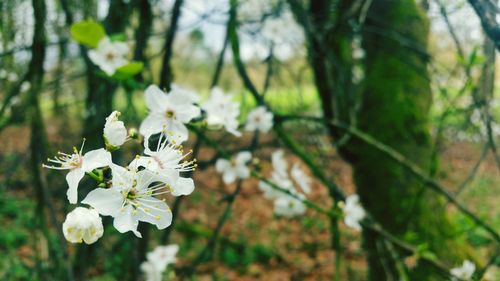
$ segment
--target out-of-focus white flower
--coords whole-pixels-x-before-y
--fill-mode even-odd
[[[93,207],[102,215],[110,216],[114,217],[113,225],[119,232],[123,233],[131,231],[138,237],[142,237],[140,233],[137,229],[139,221],[147,222],[155,225],[159,229],[163,229],[169,226],[172,220],[172,214],[167,204],[162,200],[153,197],[168,192],[164,183],[150,186],[153,182],[157,182],[158,175],[146,169],[139,171],[136,169],[130,170],[112,163],[110,166],[112,173],[112,186],[109,188],[98,188],[90,192],[82,202]]]
[[[5,79],[7,77],[8,73],[5,69],[0,69],[0,79]]]
[[[16,82],[18,79],[18,75],[15,73],[12,72],[7,75],[7,80],[10,82]]]
[[[264,181],[260,181],[259,184],[259,189],[265,194],[263,194],[265,198],[270,200],[274,200],[282,196],[285,196],[284,193],[272,187],[271,185]],[[294,190],[293,183],[287,176],[284,177],[275,171],[273,171],[271,177],[270,181],[274,183],[279,184],[280,187],[287,190]]]
[[[296,182],[305,194],[309,194],[311,191],[311,180],[309,176],[303,171],[297,163],[295,164],[294,164],[291,170],[291,175],[292,179]]]
[[[127,139],[127,130],[123,122],[118,119],[121,113],[117,111],[113,111],[106,119],[106,121],[103,132],[104,132],[104,139],[108,150],[114,150],[123,145]]]
[[[356,193],[347,197],[345,201],[345,205],[343,207],[344,217],[344,221],[346,225],[356,230],[360,231],[361,227],[360,222],[364,219],[366,215],[365,211],[361,205],[359,201],[359,197]]]
[[[261,33],[265,40],[269,42],[275,46],[288,45],[294,45],[303,42],[304,37],[302,28],[296,21],[291,10],[284,7],[279,15],[270,16],[266,18],[262,26],[262,31]]]
[[[285,190],[296,196],[295,197],[275,188],[263,180],[259,182],[259,187],[264,193],[264,197],[268,199],[274,200],[274,213],[279,216],[283,216],[289,218],[302,215],[306,212],[306,207],[302,201],[305,197],[304,193],[309,193],[311,189],[310,188],[311,180],[300,168],[296,163],[289,174],[288,170],[288,164],[284,156],[283,150],[277,150],[272,155],[272,160],[273,170],[270,181]],[[292,179],[299,185],[303,193],[299,192],[290,178],[290,173]]]
[[[142,263],[140,267],[144,273],[146,277],[146,281],[161,281],[163,272],[165,271],[168,265],[176,262],[176,256],[179,249],[178,245],[172,244],[173,245],[162,246],[158,246],[151,252],[147,253],[147,260]]]
[[[281,196],[276,199],[274,203],[274,213],[279,216],[284,216],[282,217],[290,218],[302,215],[306,212],[306,207],[302,201],[289,195]],[[294,194],[303,199],[304,199],[304,195],[300,193],[296,193]]]
[[[102,221],[97,211],[93,209],[89,209],[82,207],[78,207],[74,209],[74,210],[67,214],[66,218],[63,224],[63,233],[66,239],[67,240],[72,243],[82,243],[82,241],[87,244],[91,244],[97,241],[103,234],[103,228]]]
[[[180,247],[176,244],[172,244],[165,246],[158,246],[152,251],[147,254],[147,260],[151,262],[161,271],[165,270],[169,264],[174,264],[176,261],[176,256]]]
[[[215,126],[224,126],[227,131],[236,136],[240,136],[242,134],[237,130],[238,126],[238,118],[240,111],[239,104],[232,101],[232,96],[224,94],[224,92],[217,87],[213,87],[209,99],[205,101],[202,107],[205,111],[207,115],[207,121],[208,125]]]
[[[83,143],[79,152],[74,146],[73,150],[74,150],[73,154],[68,154],[60,152],[53,159],[49,159],[47,161],[60,166],[50,165],[44,165],[42,167],[59,170],[70,170],[66,177],[69,188],[68,187],[67,195],[69,202],[73,204],[77,203],[78,191],[78,184],[87,172],[92,172],[94,169],[108,166],[112,163],[111,154],[103,148],[90,151],[83,155],[82,152],[84,145]]]
[[[248,178],[250,174],[250,170],[247,166],[248,162],[252,159],[251,153],[247,151],[244,151],[239,153],[230,160],[224,159],[218,159],[216,163],[216,169],[218,172],[223,174],[223,179],[224,183],[229,184],[233,183],[237,179],[244,179]]]
[[[245,128],[246,131],[253,131],[258,130],[263,133],[267,133],[271,129],[273,125],[273,114],[267,110],[265,106],[259,106],[253,110],[248,114],[247,121]]]
[[[117,69],[125,65],[129,62],[126,57],[129,52],[129,48],[127,44],[123,42],[113,42],[107,37],[105,37],[100,40],[96,49],[93,49],[88,52],[88,55],[91,61],[95,64],[108,75],[111,76],[115,73]]]
[[[273,172],[275,172],[280,175],[279,176],[288,178],[288,171],[287,173],[288,168],[288,164],[285,158],[284,157],[284,151],[282,150],[278,150],[272,153],[271,159],[273,168]]]
[[[21,92],[25,92],[29,90],[31,87],[31,85],[29,81],[24,81],[20,86],[20,90]]]
[[[475,270],[475,264],[468,260],[463,261],[463,262],[462,266],[450,269],[450,274],[455,277],[460,279],[461,280],[471,280]]]
[[[149,156],[140,156],[138,157],[130,163],[129,167],[133,169],[140,167],[143,167],[158,174],[158,180],[169,185],[172,196],[188,195],[192,193],[195,187],[194,182],[191,178],[180,177],[180,172],[189,172],[194,170],[196,166],[196,160],[188,161],[184,160],[191,152],[184,154],[181,147],[172,144],[161,134],[155,151],[153,151],[149,148],[149,144],[145,143],[145,147],[144,154]]]
[[[158,270],[152,262],[149,261],[145,261],[141,263],[140,268],[143,273],[144,273],[146,281],[162,281],[162,272]]]
[[[184,97],[193,103],[196,103],[200,101],[200,97],[198,93],[197,92],[187,88],[182,87],[176,84],[172,84],[171,87],[171,93],[174,92],[178,93],[180,96]]]
[[[200,108],[194,105],[193,102],[192,97],[183,94],[177,90],[172,91],[168,94],[165,93],[156,86],[151,84],[146,90],[145,93],[146,104],[149,110],[149,114],[142,122],[139,129],[140,133],[148,139],[151,135],[163,132],[166,132],[169,139],[178,144],[182,143],[188,139],[188,130],[184,124],[188,123],[194,118],[198,117],[200,114]]]
[[[238,10],[238,20],[242,22],[248,21],[252,22],[256,21],[260,21],[264,14],[271,12],[272,8],[276,4],[274,0],[244,0],[246,1],[241,1],[240,6]]]

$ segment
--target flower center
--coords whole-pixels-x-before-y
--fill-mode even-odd
[[[114,60],[115,56],[112,52],[107,52],[105,56],[106,60],[110,61]]]
[[[82,156],[81,158],[79,154],[72,154],[71,157],[67,163],[67,164],[71,169],[80,168],[82,165]]]
[[[165,114],[167,118],[174,118],[175,116],[175,112],[171,110],[167,110]]]
[[[135,187],[134,187],[132,188],[131,188],[128,192],[126,196],[127,199],[133,200],[137,198],[137,191]]]

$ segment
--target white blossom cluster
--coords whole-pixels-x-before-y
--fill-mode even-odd
[[[450,274],[455,277],[454,280],[458,280],[456,278],[460,280],[471,280],[472,277],[475,271],[476,267],[474,263],[468,260],[464,260],[462,266],[453,268],[450,270]]]
[[[366,213],[361,204],[359,200],[359,196],[356,194],[352,194],[345,199],[345,204],[341,205],[344,215],[344,222],[347,226],[359,231],[361,230],[361,226],[360,222],[366,217]]]
[[[188,125],[191,121],[201,120],[202,111],[208,125],[217,128],[224,128],[233,135],[242,135],[238,132],[239,104],[233,101],[231,97],[217,88],[213,89],[209,98],[199,105],[200,99],[197,94],[174,85],[168,94],[152,84],[145,91],[145,101],[150,113],[141,123],[139,131],[144,138],[144,146],[143,155],[137,155],[126,167],[113,162],[111,152],[118,149],[131,138],[123,121],[119,120],[120,112],[114,111],[106,119],[103,131],[104,148],[84,152],[84,143],[79,150],[75,148],[71,154],[60,152],[43,167],[59,170],[69,170],[66,179],[68,184],[67,197],[71,204],[78,204],[78,187],[80,182],[86,175],[98,181],[97,187],[88,193],[80,203],[92,208],[78,207],[68,214],[63,231],[68,241],[75,243],[92,243],[102,236],[103,230],[100,215],[113,217],[113,225],[120,233],[131,232],[141,238],[141,234],[137,229],[140,221],[150,223],[163,230],[172,223],[172,213],[165,201],[164,195],[180,196],[191,194],[195,187],[193,180],[184,173],[195,170],[196,165],[195,160],[187,160],[191,152],[184,153],[181,145],[189,138]],[[246,165],[251,159],[250,152],[241,152],[231,161],[219,159],[217,169],[225,174],[224,181],[228,184],[238,178],[246,178],[251,174]],[[249,120],[245,127],[247,131],[258,131],[267,132],[272,126],[273,116],[262,106],[249,113]]]
[[[176,261],[176,256],[179,249],[179,246],[175,244],[164,246],[158,246],[151,252],[147,253],[146,257],[146,261],[142,262],[140,266],[141,271],[144,273],[146,281],[162,281],[162,276],[165,271],[170,264],[174,264]]]
[[[259,182],[259,187],[264,193],[264,197],[271,200],[274,200],[274,213],[279,216],[290,218],[302,215],[306,212],[306,207],[301,199],[305,199],[305,196],[311,192],[311,180],[303,170],[296,163],[288,172],[288,163],[284,157],[284,153],[283,150],[278,150],[272,154],[272,163],[273,169],[270,180],[271,182],[276,184],[285,189],[297,197],[295,197],[274,188],[268,183],[263,181]]]
[[[89,50],[88,55],[90,60],[109,76],[111,76],[115,73],[117,69],[129,63],[127,56],[129,52],[129,48],[127,44],[123,42],[118,41],[114,42],[108,37],[103,37],[99,42],[97,48]]]

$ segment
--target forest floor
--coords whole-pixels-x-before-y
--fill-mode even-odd
[[[228,238],[218,243],[213,261],[204,263],[198,267],[197,280],[330,280],[334,272],[334,252],[330,249],[329,222],[321,215],[309,209],[304,217],[297,219],[276,218],[273,214],[272,202],[264,198],[258,188],[258,181],[250,179],[243,183],[241,192],[234,202],[231,215],[222,230],[221,237]],[[37,258],[49,256],[47,244],[42,235],[37,235],[34,242],[31,238],[36,204],[29,171],[29,128],[14,126],[0,132],[0,223],[3,229],[0,233],[0,252],[5,253],[0,256],[0,280],[7,270],[28,270],[35,266],[34,262]],[[224,196],[234,190],[235,185],[224,185],[212,167],[194,174],[196,189],[194,193],[183,200],[178,222],[174,227],[171,242],[181,244],[178,266],[188,265],[205,244],[225,205]],[[492,156],[488,155],[486,159],[479,167],[477,175],[460,195],[459,199],[496,228],[500,229],[500,218],[498,214],[498,203],[500,199],[500,175]],[[481,145],[473,143],[447,143],[441,154],[440,171],[437,176],[453,193],[467,176],[481,154]],[[347,228],[342,223],[342,280],[363,280],[366,269],[361,243],[360,234]],[[65,152],[74,145],[79,147],[78,128],[67,126],[61,136],[60,121],[53,121],[47,129],[51,145]],[[327,167],[339,185],[348,193],[354,193],[350,167],[334,155]],[[68,207],[65,201],[65,184],[63,174],[50,173],[50,189],[56,202],[54,207],[58,210],[58,219],[61,223]],[[468,221],[450,207],[449,212],[469,235],[470,242],[481,248],[481,255],[486,255],[487,243],[482,232],[474,230]],[[314,181],[309,199],[325,207],[331,204],[325,187]],[[271,146],[261,149],[258,155],[262,163],[262,173],[268,177],[270,173],[269,155],[275,149]],[[107,265],[99,265],[89,271],[91,276],[105,275]],[[203,148],[198,158],[200,162],[210,159],[215,152]],[[290,165],[299,160],[287,152]],[[152,230],[152,237],[162,236],[160,231]],[[167,202],[172,206],[172,198],[167,198]],[[93,280],[114,280],[97,278]],[[249,142],[244,137],[241,142]]]

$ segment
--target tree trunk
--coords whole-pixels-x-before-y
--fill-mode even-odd
[[[432,145],[430,140],[428,116],[432,98],[427,70],[427,55],[426,51],[429,23],[421,7],[412,0],[373,0],[368,9],[365,22],[358,21],[365,7],[355,7],[352,1],[311,1],[311,23],[301,20],[309,42],[308,51],[325,118],[339,120],[357,127],[400,152],[424,169],[429,169]],[[463,258],[464,250],[458,244],[451,224],[445,214],[444,201],[413,177],[401,166],[369,145],[347,138],[345,145],[339,146],[339,153],[353,166],[353,174],[357,189],[365,208],[387,231],[416,245],[426,244],[439,257],[456,263]],[[412,269],[405,269],[401,265],[402,258],[378,236],[373,232],[365,231],[363,235],[369,266],[369,280],[401,280],[401,275],[408,275],[410,280],[443,280],[442,275],[423,263]],[[352,62],[351,57],[351,43],[354,31],[350,24],[357,21],[361,24],[362,45],[367,55],[363,62],[365,75],[360,96],[353,95],[354,89],[351,83]],[[333,139],[337,141],[344,136],[334,128],[329,128]],[[289,0],[296,16],[300,22],[302,17],[296,8],[298,1]],[[362,107],[355,109],[358,97]]]
[[[359,128],[400,152],[424,169],[429,169],[432,149],[429,132],[429,123],[428,116],[432,98],[427,71],[427,59],[421,52],[426,49],[429,26],[427,18],[413,0],[398,1],[376,0],[369,9],[366,22],[363,28],[363,46],[366,52],[364,88],[361,101],[362,105],[357,117]],[[428,190],[402,167],[371,147],[354,142],[350,144],[358,155],[351,163],[358,192],[365,207],[386,230],[402,238],[412,237],[410,242],[417,244],[425,243],[441,258],[450,259],[462,257],[460,248],[453,237],[453,228],[446,217],[444,203],[436,194]],[[389,280],[392,275],[395,280],[399,280],[399,273],[393,265],[383,263],[391,259],[386,250],[377,246],[379,238],[373,233],[366,230],[364,245],[368,252],[371,280]],[[439,275],[423,263],[409,273],[410,280],[443,280]],[[411,43],[411,47],[400,42],[398,35]]]

